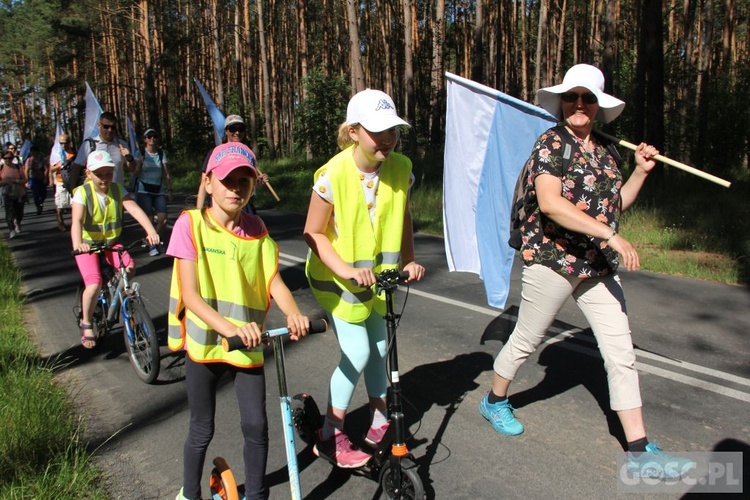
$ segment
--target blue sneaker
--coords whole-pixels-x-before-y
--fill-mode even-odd
[[[692,469],[696,467],[696,463],[689,459],[672,456],[666,453],[654,442],[647,444],[646,451],[638,454],[627,452],[627,470],[630,477],[637,478],[675,479],[685,475]]]
[[[503,403],[490,404],[488,401],[489,391],[482,399],[479,404],[479,410],[482,416],[490,422],[495,430],[501,434],[513,436],[522,434],[524,431],[524,426],[513,416],[514,409],[507,400]]]

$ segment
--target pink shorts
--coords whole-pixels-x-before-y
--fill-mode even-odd
[[[75,256],[77,266],[84,282],[85,286],[95,285],[102,285],[103,281],[100,267],[99,254],[79,254]],[[116,268],[119,266],[118,252],[114,251],[107,251],[103,253],[105,259],[108,264]],[[128,252],[123,252],[123,261],[126,267],[134,267],[134,262]],[[123,245],[117,244],[114,248],[121,248]]]

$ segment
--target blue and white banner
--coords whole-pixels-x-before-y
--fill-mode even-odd
[[[198,88],[205,103],[213,124],[215,139],[215,145],[217,146],[221,144],[223,140],[225,116],[218,108],[198,79],[194,79],[195,83]]]
[[[137,143],[137,138],[133,124],[129,116],[126,117],[126,122],[128,133],[128,143],[130,152],[137,161],[141,159],[141,155],[140,150]]]
[[[64,132],[62,127],[59,122],[56,122],[56,126],[55,135],[52,148],[51,148],[49,156],[49,165],[51,166],[56,164],[59,162],[64,162],[67,156],[63,145],[61,145],[59,141],[60,137]]]
[[[25,162],[29,155],[32,145],[31,141],[27,139],[25,139],[19,151],[19,158],[20,156],[22,162]]]
[[[86,83],[85,106],[85,114],[84,131],[81,143],[74,163],[82,165],[86,165],[85,142],[86,139],[95,137],[99,135],[98,123],[102,110],[98,100],[87,82]]]
[[[443,214],[446,254],[450,271],[461,271],[479,274],[484,284],[489,305],[503,310],[509,293],[510,277],[515,250],[508,245],[510,229],[510,214],[517,177],[527,159],[536,140],[543,132],[557,123],[557,119],[544,110],[496,90],[450,73],[446,73],[447,83],[446,134],[444,159]]]

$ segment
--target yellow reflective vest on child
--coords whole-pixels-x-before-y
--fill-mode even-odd
[[[123,188],[113,182],[109,187],[103,208],[92,181],[88,181],[75,189],[82,190],[85,200],[85,209],[82,227],[82,241],[86,243],[103,243],[110,245],[118,241],[122,231],[123,207]]]
[[[207,210],[204,215],[198,209],[185,212],[190,216],[192,234],[198,255],[197,268],[197,277],[199,293],[203,300],[227,319],[237,326],[255,321],[261,328],[270,305],[270,285],[278,270],[278,248],[267,232],[255,237],[241,237],[222,227],[213,219]],[[223,362],[239,367],[254,367],[263,365],[263,346],[251,350],[238,350],[227,353],[222,348],[220,335],[185,306],[181,298],[178,259],[175,259],[170,290],[170,306],[168,320],[168,346],[173,351],[186,348],[191,359],[197,362]]]
[[[407,205],[412,163],[406,156],[394,152],[381,164],[379,185],[377,189],[374,221],[371,222],[361,183],[360,174],[352,157],[353,145],[335,156],[315,173],[315,180],[322,175],[329,175],[334,199],[334,210],[335,228],[328,227],[326,234],[336,252],[344,262],[355,268],[371,268],[375,274],[388,269],[397,268],[399,264],[405,212]],[[380,314],[385,314],[384,298],[375,295],[371,289],[363,289],[335,275],[318,257],[314,252],[310,251],[307,259],[306,272],[314,296],[324,309],[332,315],[350,322],[361,322],[368,318],[374,308]]]

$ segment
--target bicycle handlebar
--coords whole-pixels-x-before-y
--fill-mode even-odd
[[[229,352],[235,350],[245,347],[241,337],[237,336],[230,337],[226,337],[222,339],[222,345],[225,352]],[[323,319],[311,319],[310,324],[309,333],[312,334],[321,333],[326,331],[328,327],[327,321]],[[262,340],[266,340],[273,337],[283,336],[289,334],[288,328],[282,327],[262,332]]]
[[[98,253],[109,250],[116,251],[113,245],[109,245],[101,243],[91,243],[88,252],[81,252],[77,250],[72,250],[71,253],[73,256],[85,253],[89,254]],[[147,241],[145,237],[134,241],[127,245],[121,248],[126,251],[131,249],[136,246],[141,244]],[[159,242],[159,245],[163,245],[163,242]]]

